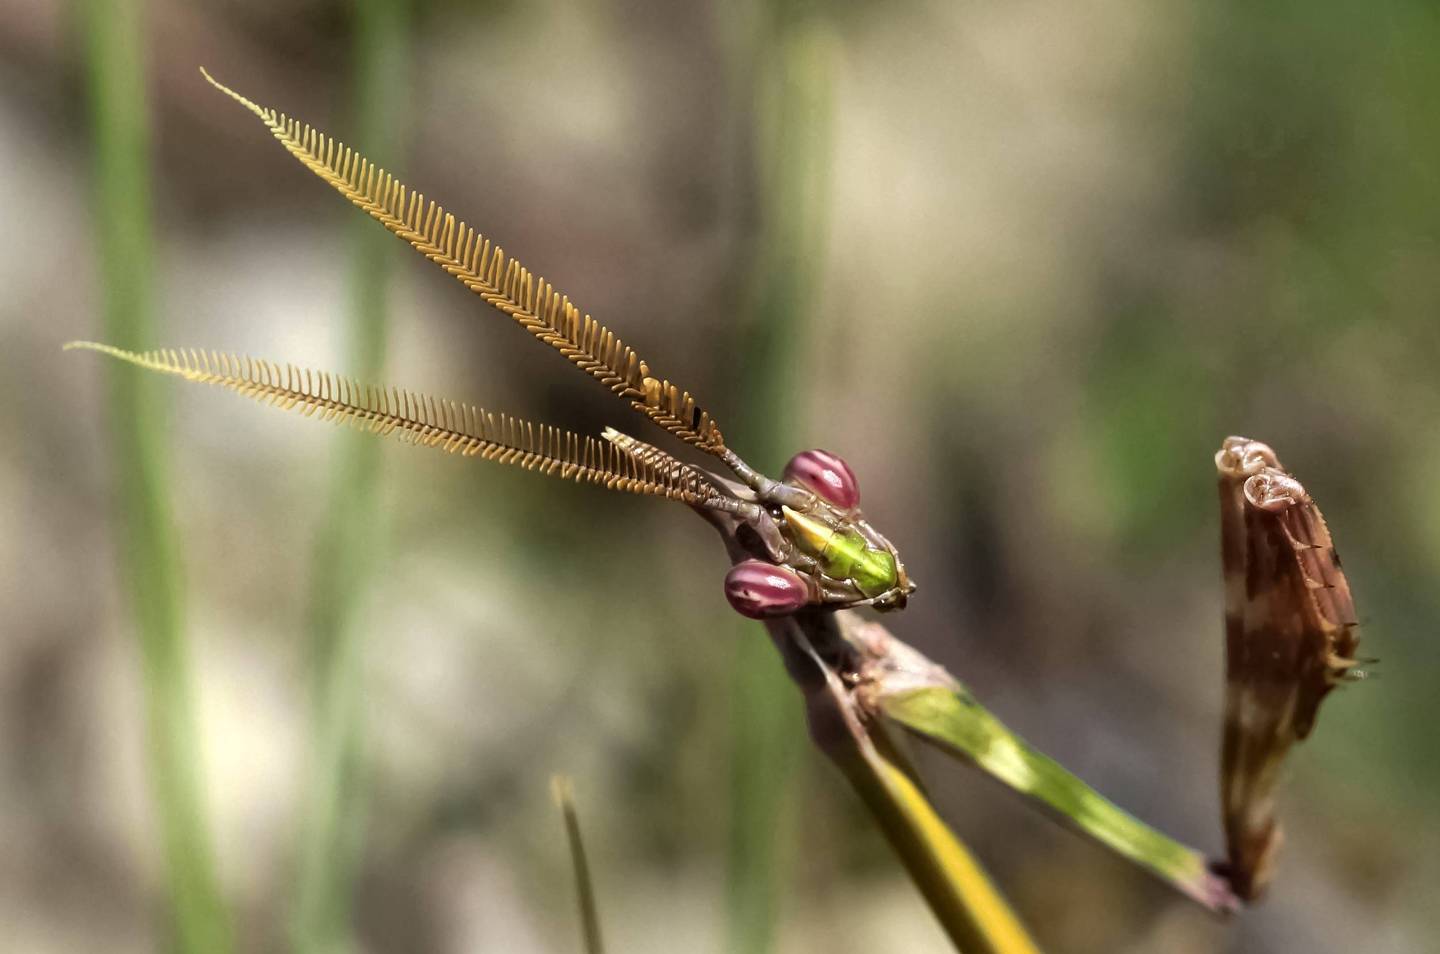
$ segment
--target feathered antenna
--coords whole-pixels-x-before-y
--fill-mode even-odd
[[[476,456],[533,471],[627,492],[678,500],[691,505],[702,505],[719,494],[699,472],[671,458],[642,460],[625,453],[611,441],[582,436],[560,429],[405,390],[364,385],[348,378],[244,356],[192,349],[135,352],[89,341],[68,342],[64,348],[92,350],[153,371],[222,387],[264,403],[330,421],[345,422],[381,436],[394,434],[402,440],[467,456]]]
[[[646,363],[608,329],[580,310],[543,278],[538,279],[491,241],[419,193],[413,191],[355,151],[314,128],[254,102],[222,84],[201,68],[205,80],[261,118],[277,140],[299,161],[349,200],[474,292],[661,426],[685,441],[717,456],[726,449],[720,429],[689,393],[664,380],[652,377]]]

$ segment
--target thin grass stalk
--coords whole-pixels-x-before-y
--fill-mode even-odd
[[[577,902],[580,915],[582,944],[585,954],[603,954],[604,949],[597,902],[574,800],[573,782],[567,777],[555,775],[552,779],[552,795],[562,814],[572,866],[576,880]]]
[[[173,944],[179,951],[212,954],[232,949],[231,924],[220,889],[206,817],[191,670],[184,633],[178,551],[168,499],[164,407],[151,378],[117,369],[109,375],[109,406],[120,523],[118,549],[139,642],[146,710],[147,762],[163,848]],[[78,5],[87,45],[88,90],[92,128],[95,219],[104,290],[104,338],[127,348],[146,348],[154,342],[148,114],[144,89],[141,0],[89,0]]]
[[[362,848],[366,791],[363,713],[364,628],[357,621],[373,572],[372,558],[383,525],[376,508],[380,484],[380,444],[368,436],[348,429],[337,435],[328,508],[317,538],[310,613],[313,684],[312,753],[300,842],[298,885],[292,928],[297,951],[328,952],[351,947],[351,901]],[[397,157],[385,151],[399,140],[408,53],[408,4],[391,0],[357,0],[354,9],[354,141],[374,145],[373,159],[392,169]],[[393,251],[388,235],[363,220],[350,220],[351,265],[348,373],[362,380],[381,380],[386,350],[388,274]]]
[[[761,230],[757,244],[754,305],[737,348],[744,357],[738,394],[745,396],[736,433],[744,434],[748,453],[767,467],[776,466],[793,447],[804,424],[796,416],[793,368],[804,364],[798,343],[805,338],[823,253],[829,182],[831,39],[825,24],[817,20],[792,21],[781,8],[760,19],[772,21],[755,62],[759,125],[755,132],[761,185]],[[804,746],[793,688],[775,662],[773,653],[748,626],[740,632],[732,679],[732,809],[728,877],[729,950],[749,954],[764,954],[774,947],[779,905],[793,861],[798,798],[803,784]]]

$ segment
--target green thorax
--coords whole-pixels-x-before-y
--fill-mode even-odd
[[[869,546],[862,534],[852,527],[833,527],[824,521],[786,507],[781,507],[788,535],[801,550],[820,561],[822,572],[833,579],[852,582],[867,597],[878,596],[894,588],[898,579],[896,559],[890,551]]]

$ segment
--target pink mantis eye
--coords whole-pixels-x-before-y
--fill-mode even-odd
[[[755,560],[748,560],[734,565],[725,577],[725,594],[733,608],[742,615],[755,619],[779,616],[795,612],[810,602],[809,590],[803,578],[788,568]]]
[[[815,449],[802,452],[794,456],[785,468],[783,476],[785,480],[798,483],[842,510],[850,510],[859,504],[858,482],[847,464],[840,457],[823,450]]]

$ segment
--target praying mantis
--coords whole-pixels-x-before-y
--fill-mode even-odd
[[[1289,746],[1309,733],[1321,696],[1354,673],[1354,623],[1349,591],[1319,510],[1265,444],[1230,437],[1215,460],[1221,485],[1224,572],[1227,578],[1227,710],[1222,787],[1229,859],[1217,864],[1132,817],[1010,731],[949,673],[858,610],[898,612],[917,590],[896,546],[864,518],[857,478],[842,458],[819,449],[796,453],[777,480],[752,469],[729,445],[714,417],[688,392],[654,373],[632,348],[484,236],[336,139],[237,93],[201,70],[208,83],[256,116],[291,155],[356,206],[640,414],[724,466],[723,475],[685,462],[658,447],[609,427],[597,438],[418,393],[234,354],[188,349],[130,351],[95,342],[73,342],[65,347],[97,351],[148,370],[221,387],[265,403],[464,456],[475,456],[560,478],[683,503],[719,532],[730,564],[722,582],[726,599],[740,614],[763,621],[804,701],[812,736],[864,799],[951,937],[966,950],[1030,951],[1035,944],[967,851],[940,821],[887,725],[894,724],[968,761],[1211,910],[1224,913],[1259,895],[1268,880],[1279,836],[1272,809],[1279,765]]]

